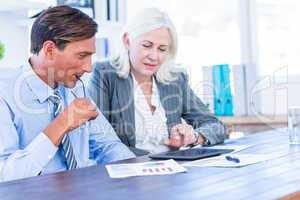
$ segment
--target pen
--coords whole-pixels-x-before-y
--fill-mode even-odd
[[[240,160],[238,158],[230,156],[225,156],[226,160],[231,161],[236,163],[240,163]]]

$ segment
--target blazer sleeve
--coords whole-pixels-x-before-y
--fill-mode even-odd
[[[188,79],[186,74],[182,73],[180,77],[179,75],[180,84],[184,86],[182,92],[183,96],[183,100],[182,117],[188,124],[192,125],[196,132],[201,133],[208,141],[207,145],[212,145],[216,144],[223,143],[226,138],[228,137],[226,128],[223,123],[218,120],[214,115],[210,113],[208,109],[192,90],[188,83]]]
[[[109,119],[110,113],[110,104],[109,83],[109,79],[108,75],[109,71],[108,67],[106,65],[109,63],[102,63],[98,62],[93,65],[93,72],[88,84],[88,93],[91,98],[96,104],[99,109],[105,117],[107,119]]]

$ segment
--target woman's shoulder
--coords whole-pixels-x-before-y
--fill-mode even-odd
[[[188,75],[186,70],[182,69],[180,70],[173,71],[172,73],[171,73],[174,78],[175,79],[169,82],[171,84],[177,84],[181,85],[182,84],[186,84],[187,81],[188,83]]]
[[[93,68],[93,72],[95,76],[105,78],[113,79],[117,79],[118,77],[117,70],[114,64],[112,64],[112,62],[108,60],[100,62],[98,62],[94,63]]]
[[[106,61],[101,61],[95,62],[93,66],[94,70],[100,71],[100,70],[105,72],[106,71],[116,71],[116,67],[114,66],[110,60],[104,60]]]
[[[158,87],[161,91],[165,91],[165,93],[169,93],[178,92],[178,90],[183,91],[186,87],[188,84],[188,77],[186,72],[182,71],[177,71],[171,74],[174,78],[173,80],[166,83],[163,83],[159,81],[156,82]]]

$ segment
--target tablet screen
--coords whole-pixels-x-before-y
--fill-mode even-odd
[[[203,158],[220,155],[221,154],[229,153],[233,151],[233,149],[219,149],[201,148],[193,148],[184,150],[171,151],[167,152],[158,154],[153,154],[149,155],[150,158],[157,159],[166,159],[185,160],[193,160]]]

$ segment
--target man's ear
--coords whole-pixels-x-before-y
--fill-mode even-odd
[[[129,38],[128,33],[125,33],[122,38],[123,42],[123,46],[124,45],[126,49],[129,49]]]
[[[43,45],[42,50],[46,58],[53,60],[51,59],[53,59],[55,55],[56,47],[55,43],[52,41],[48,40],[44,42]]]

